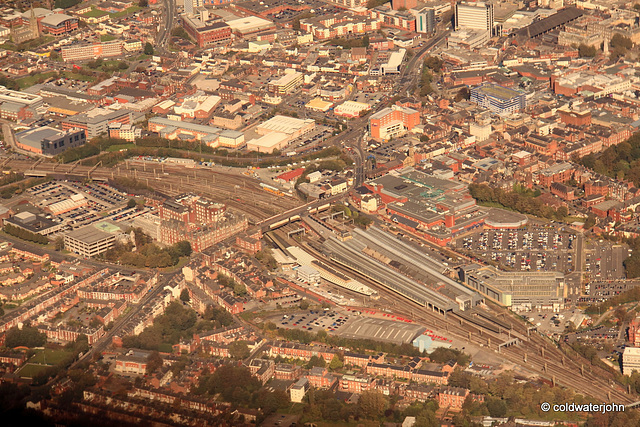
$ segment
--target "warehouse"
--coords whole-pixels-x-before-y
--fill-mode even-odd
[[[72,129],[63,131],[46,126],[29,129],[16,134],[16,145],[21,149],[38,154],[50,156],[56,155],[70,148],[78,147],[86,143],[85,131],[80,129]]]
[[[311,119],[299,119],[291,117],[279,115],[277,115],[256,127],[256,133],[260,135],[266,135],[272,132],[278,132],[287,135],[288,139],[291,140],[310,132],[315,129],[315,121]]]

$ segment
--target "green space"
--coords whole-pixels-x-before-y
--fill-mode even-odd
[[[50,72],[40,73],[17,79],[16,81],[20,89],[24,89],[43,82],[49,78],[58,76],[56,71],[48,71]]]
[[[66,71],[64,71],[59,74],[61,78],[62,77],[72,80],[91,82],[95,81],[97,78],[91,75],[87,75],[74,72]]]
[[[113,13],[112,16],[114,18],[119,18],[136,12],[142,9],[141,8],[140,6],[135,5],[128,8],[121,12]]]
[[[115,145],[111,146],[106,149],[107,152],[114,152],[119,151],[123,149],[129,149],[134,148],[137,146],[135,144],[131,143],[129,144],[123,144]]]
[[[108,12],[96,9],[92,7],[92,10],[84,14],[83,15],[83,16],[88,17],[98,18],[103,16],[108,15]]]
[[[21,377],[32,378],[40,374],[43,374],[51,367],[47,365],[39,365],[35,364],[27,363],[16,373]]]
[[[72,356],[72,352],[64,350],[45,349],[43,350],[35,350],[36,354],[27,362],[32,363],[52,365],[55,365],[59,363]]]
[[[105,42],[115,40],[116,38],[115,36],[108,34],[103,34],[105,35],[101,35],[100,38],[101,42]]]

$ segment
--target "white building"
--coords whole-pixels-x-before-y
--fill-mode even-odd
[[[334,115],[341,116],[351,118],[355,118],[360,117],[360,113],[371,110],[371,106],[369,104],[353,101],[347,101],[342,104],[334,109]]]
[[[299,119],[291,117],[279,115],[277,115],[256,127],[256,133],[260,135],[266,135],[273,132],[278,132],[287,135],[290,141],[302,135],[312,131],[315,127],[315,121],[311,119]]]
[[[623,354],[622,359],[622,373],[625,375],[630,375],[634,371],[640,371],[640,348],[632,347],[626,347]]]
[[[310,387],[308,378],[301,378],[291,387],[290,392],[292,402],[301,403],[303,399]]]
[[[494,26],[494,9],[493,4],[486,2],[464,2],[456,4],[455,23],[455,27],[456,31],[460,29],[468,29],[485,30],[491,32]]]
[[[184,12],[188,14],[194,15],[196,9],[200,7],[203,7],[203,0],[184,0]]]
[[[301,265],[297,270],[297,278],[302,281],[306,283],[318,283],[321,277],[319,272],[315,268],[305,265]]]

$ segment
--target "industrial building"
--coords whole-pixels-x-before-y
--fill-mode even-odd
[[[485,108],[499,114],[507,114],[519,112],[526,107],[526,99],[525,94],[519,91],[491,83],[485,83],[471,89],[470,100]]]
[[[342,104],[334,109],[334,115],[341,116],[351,118],[355,118],[359,117],[363,112],[370,111],[372,107],[368,104],[354,101],[347,101]]]
[[[465,284],[491,299],[505,306],[517,311],[544,310],[552,310],[556,311],[563,308],[567,290],[564,275],[559,272],[538,271],[534,272],[507,272],[499,270],[492,266],[481,266],[473,264],[459,268],[459,277]]]
[[[78,147],[85,144],[87,139],[84,130],[80,129],[71,129],[63,131],[47,126],[28,129],[20,132],[15,135],[15,141],[18,148],[41,155],[52,156],[59,154],[70,148]]]
[[[238,148],[243,145],[245,141],[243,132],[228,130],[210,126],[168,119],[160,117],[153,117],[148,121],[149,130],[153,132],[157,132],[161,137],[169,139],[181,139],[202,141],[204,143],[212,147]]]
[[[315,129],[315,121],[311,119],[300,119],[287,116],[277,115],[257,126],[255,130],[258,135],[266,135],[273,132],[278,132],[287,135],[288,139],[291,140],[310,132]]]

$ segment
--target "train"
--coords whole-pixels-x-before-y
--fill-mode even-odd
[[[264,190],[276,195],[281,196],[285,196],[285,193],[280,190],[277,188],[264,183],[260,183],[260,185]]]

